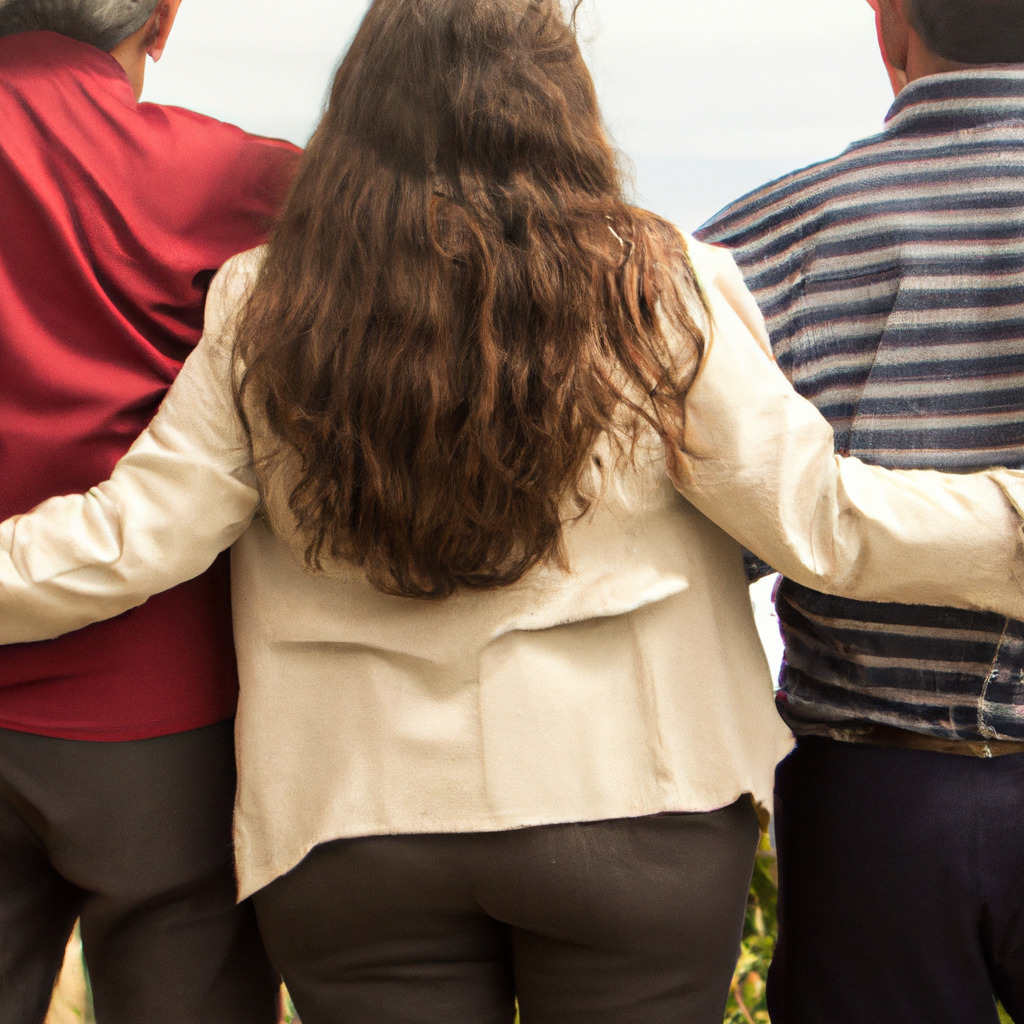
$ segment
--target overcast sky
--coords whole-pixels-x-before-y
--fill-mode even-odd
[[[839,152],[848,142],[878,130],[892,97],[876,48],[872,13],[865,0],[585,0],[579,31],[612,136],[634,166],[638,199],[687,228],[693,228],[735,195],[785,171]],[[285,6],[277,0],[184,0],[165,57],[149,71],[144,99],[188,106],[239,124],[250,130],[304,142],[318,119],[329,80],[366,7],[366,0],[310,0]]]

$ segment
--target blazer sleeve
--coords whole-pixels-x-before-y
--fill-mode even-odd
[[[769,565],[805,586],[855,599],[962,607],[1024,618],[1024,555],[1021,511],[1024,506],[1024,473],[1001,469],[964,475],[919,470],[891,471],[834,455],[832,430],[814,406],[796,393],[763,347],[763,324],[751,323],[751,302],[737,267],[728,252],[690,241],[689,254],[712,311],[708,351],[696,381],[686,399],[686,441],[674,483],[687,500]]]
[[[231,384],[232,362],[230,312],[237,307],[250,276],[251,253],[228,262],[210,286],[203,339],[188,359],[153,421],[116,466],[110,479],[84,494],[50,498],[28,513],[0,523],[0,643],[43,640],[117,614],[144,602],[151,595],[199,574],[246,529],[255,511],[258,497],[248,438],[235,409]]]

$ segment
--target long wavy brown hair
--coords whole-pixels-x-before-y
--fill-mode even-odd
[[[283,451],[297,457],[301,472],[287,500],[311,569],[327,558],[355,562],[379,590],[427,598],[511,583],[542,560],[564,563],[563,524],[589,507],[579,481],[600,433],[636,438],[641,422],[652,424],[673,452],[683,439],[683,402],[705,344],[693,312],[701,302],[680,235],[667,222],[625,203],[615,154],[603,128],[592,81],[577,45],[573,23],[554,0],[374,0],[349,48],[236,332],[236,354],[242,366],[237,402],[247,422],[277,444],[256,456],[263,484]]]

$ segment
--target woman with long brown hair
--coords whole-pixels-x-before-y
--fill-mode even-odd
[[[750,612],[740,552],[745,545],[802,583],[860,598],[957,604],[1020,614],[1022,476],[1000,471],[970,476],[887,472],[833,457],[831,430],[787,385],[764,350],[763,324],[729,257],[684,238],[663,220],[627,204],[586,67],[558,0],[375,0],[339,69],[326,111],[269,247],[232,259],[211,288],[205,335],[157,418],[108,481],[86,495],[54,499],[0,527],[0,641],[39,639],[118,612],[199,569],[233,540],[234,605],[240,678],[236,847],[241,893],[253,896],[267,943],[305,1022],[511,1022],[517,1000],[524,1024],[718,1024],[733,969],[761,810],[769,808],[774,764],[788,749]]]

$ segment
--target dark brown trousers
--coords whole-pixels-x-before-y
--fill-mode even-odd
[[[98,1024],[271,1024],[277,1019],[277,978],[262,947],[250,905],[236,907],[230,824],[234,789],[232,722],[151,740],[105,743],[71,741],[0,730],[0,1023],[33,1024],[43,1021],[71,928],[79,917]]]
[[[670,815],[473,834],[374,837],[333,842],[317,847],[300,865],[256,894],[253,901],[273,959],[282,972],[304,1024],[511,1024],[517,999],[524,1024],[721,1024],[737,953],[759,827],[749,798],[711,813]]]

